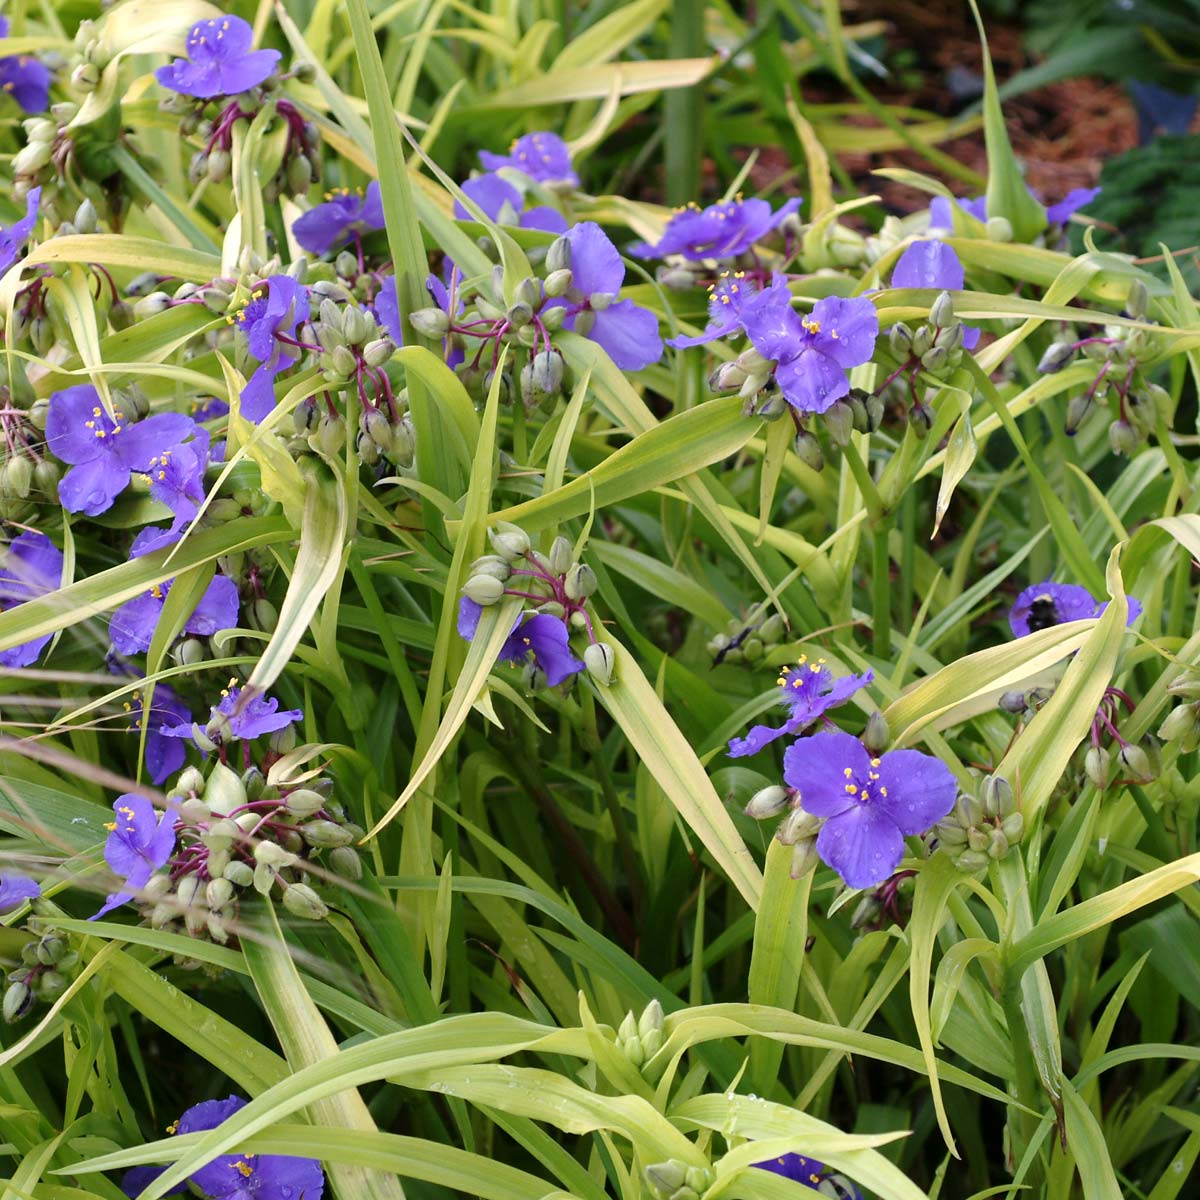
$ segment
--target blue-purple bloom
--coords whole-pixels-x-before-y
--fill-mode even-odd
[[[264,695],[254,695],[244,704],[239,704],[242,689],[233,685],[232,680],[230,686],[222,691],[222,697],[218,704],[211,707],[210,725],[215,725],[227,739],[250,740],[264,734],[276,732],[303,718],[302,710],[279,710],[278,698]],[[172,725],[163,724],[158,731],[166,737],[194,740],[198,725],[189,720]]]
[[[25,112],[43,112],[48,108],[51,71],[37,58],[25,55],[0,57],[0,89],[10,94]],[[7,17],[0,16],[0,40],[8,36],[10,23]]]
[[[139,421],[129,421],[119,409],[115,409],[116,421],[107,414],[94,387],[85,383],[54,393],[50,398],[45,430],[49,447],[57,457],[73,466],[59,482],[59,498],[66,510],[94,516],[106,511],[128,484],[133,473],[148,473],[152,461],[169,447],[181,442],[196,429],[190,418],[178,413],[160,413]]]
[[[494,222],[561,234],[567,230],[568,222],[561,212],[544,204],[522,212],[523,198],[517,188],[496,173],[486,173],[467,180],[461,185],[462,191]],[[461,220],[473,220],[473,216],[461,202],[455,200],[454,216]]]
[[[190,29],[186,43],[188,59],[175,59],[172,63],[157,70],[156,77],[161,85],[181,94],[203,99],[235,95],[259,85],[273,73],[281,57],[279,51],[271,49],[252,51],[253,29],[245,20],[235,16],[224,16],[198,22]]]
[[[40,885],[36,881],[17,874],[0,875],[0,915],[10,912],[23,902],[37,898],[41,893]]]
[[[174,807],[160,814],[146,797],[130,793],[121,796],[112,804],[116,820],[105,827],[110,831],[104,847],[104,857],[110,869],[124,880],[123,889],[109,896],[102,907],[91,919],[97,919],[132,899],[135,892],[145,887],[151,876],[168,861],[175,847],[175,831],[178,815]]]
[[[300,247],[314,254],[325,254],[355,235],[383,230],[385,223],[379,183],[371,180],[363,194],[343,189],[326,194],[325,202],[317,205],[299,217],[293,224],[292,231]]]
[[[18,259],[21,250],[31,234],[36,223],[42,188],[38,187],[31,189],[26,198],[26,214],[7,228],[0,229],[0,275],[6,273]]]
[[[188,1177],[211,1200],[322,1200],[324,1177],[319,1160],[294,1156],[237,1154],[220,1156]],[[173,1131],[181,1135],[208,1131],[216,1128],[245,1106],[246,1101],[235,1095],[226,1099],[206,1101],[193,1106],[182,1115]],[[146,1166],[133,1168],[124,1175],[121,1186],[127,1196],[136,1197],[168,1168]],[[185,1182],[166,1194],[171,1195],[183,1192],[187,1188]]]
[[[508,155],[499,155],[485,151],[480,151],[480,160],[490,172],[506,167],[520,171],[536,182],[551,184],[567,184],[577,188],[580,181],[572,166],[569,148],[558,135],[543,130],[522,136],[513,142]]]
[[[740,320],[756,350],[766,358],[776,360],[775,377],[786,401],[800,412],[823,413],[850,390],[846,371],[871,359],[878,331],[878,315],[871,299],[827,297],[816,302],[811,315],[802,317],[791,307],[791,293],[786,282],[778,280],[743,304]]]
[[[779,1157],[754,1164],[756,1168],[765,1170],[802,1185],[814,1192],[818,1192],[820,1183],[828,1179],[825,1164],[819,1161],[794,1152],[789,1152]],[[862,1200],[861,1192],[839,1176],[835,1182],[838,1189],[838,1195],[848,1200]]]
[[[54,591],[61,585],[64,560],[63,555],[44,534],[25,531],[11,540],[0,557],[0,612]],[[11,669],[32,666],[53,635],[47,634],[0,652],[0,666]]]
[[[954,805],[958,788],[952,772],[938,759],[915,750],[897,750],[872,758],[859,740],[844,732],[824,732],[793,742],[784,755],[784,780],[799,792],[800,807],[806,812],[826,819],[817,837],[816,853],[854,889],[878,885],[894,872],[904,853],[903,837],[922,834],[944,817]]]
[[[274,381],[277,375],[298,361],[299,355],[292,343],[297,326],[308,319],[310,311],[307,289],[289,275],[280,274],[271,276],[255,286],[251,300],[237,316],[237,329],[246,335],[249,353],[259,364],[241,394],[241,414],[255,424],[260,424],[275,407]]]
[[[960,291],[964,289],[965,277],[963,267],[954,249],[936,238],[912,243],[904,252],[896,263],[890,285],[895,288],[928,288],[940,291]],[[963,326],[962,346],[968,350],[975,349],[981,332],[973,327]]]
[[[165,780],[182,768],[186,759],[186,750],[181,741],[163,736],[159,731],[164,723],[190,722],[190,712],[174,691],[160,682],[155,688],[146,727],[145,762],[151,781],[156,786],[161,786]],[[140,693],[135,693],[129,704],[130,727],[136,734],[141,732],[144,706]]]
[[[1078,585],[1060,584],[1048,580],[1038,584],[1029,586],[1020,593],[1009,614],[1009,623],[1014,636],[1019,637],[1063,623],[1099,617],[1107,608],[1109,601],[1097,601],[1086,588]],[[1134,597],[1129,595],[1127,625],[1132,624],[1142,612],[1142,604]]]
[[[570,650],[567,625],[559,618],[548,614],[526,613],[521,614],[499,653],[499,660],[518,665],[524,664],[531,653],[538,668],[543,671],[550,686],[557,686],[572,675],[585,669],[585,664],[574,656]],[[457,627],[460,636],[469,641],[475,636],[482,611],[481,605],[463,596],[460,600]]]
[[[1064,226],[1074,213],[1091,203],[1100,193],[1101,188],[1077,188],[1072,190],[1061,200],[1044,208],[1048,226]],[[930,228],[952,230],[954,225],[950,198],[939,196],[930,201]],[[964,211],[981,221],[987,221],[986,195],[972,198],[955,198],[954,202]],[[1032,189],[1026,189],[1033,195]]]
[[[135,558],[175,543],[181,538],[185,529],[197,515],[206,495],[203,480],[210,456],[210,438],[207,430],[197,427],[195,436],[188,442],[175,445],[153,458],[145,475],[150,487],[151,498],[165,505],[174,514],[170,528],[147,527],[138,534],[131,549],[131,557]]]
[[[759,291],[757,284],[745,277],[743,272],[722,274],[714,285],[709,288],[709,324],[700,336],[678,336],[668,340],[666,344],[674,348],[683,348],[701,345],[730,335],[742,329],[742,310],[747,301]]]
[[[874,677],[871,669],[860,675],[849,675],[835,680],[823,659],[811,663],[802,655],[795,669],[785,667],[776,682],[781,689],[779,700],[790,708],[789,718],[779,727],[754,725],[746,737],[731,739],[728,754],[732,757],[742,757],[756,753],[774,740],[799,733],[829,710],[846,702],[857,690],[870,684]]]
[[[151,589],[118,608],[111,617],[109,628],[110,638],[117,651],[126,655],[148,651],[172,583],[166,582]],[[229,577],[217,574],[212,580],[184,627],[184,632],[205,638],[222,630],[236,627],[239,609],[237,585]]]
[[[747,251],[757,242],[779,227],[785,219],[800,207],[800,198],[790,199],[774,212],[766,200],[754,198],[747,200],[738,199],[711,205],[702,209],[693,203],[673,214],[658,242],[652,245],[640,243],[630,249],[639,257],[662,257],[678,255],[692,261],[735,257]]]
[[[619,252],[597,224],[589,221],[574,225],[563,235],[571,247],[572,286],[564,300],[551,302],[553,306],[567,305],[564,328],[579,331],[604,349],[617,367],[624,371],[636,371],[662,358],[663,345],[658,329],[658,319],[652,312],[627,300],[615,300],[624,281],[625,269]]]

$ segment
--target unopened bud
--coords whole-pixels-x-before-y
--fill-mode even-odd
[[[489,541],[497,554],[511,562],[526,555],[530,548],[530,539],[523,529],[509,522],[498,522],[488,532]]]
[[[1027,708],[1025,692],[1018,690],[1005,691],[999,698],[998,705],[1001,710],[1013,714],[1022,714]]]
[[[940,329],[950,326],[954,319],[954,308],[953,301],[948,291],[943,290],[938,296],[930,310],[930,322],[936,327]]]
[[[369,367],[380,367],[393,357],[397,348],[394,342],[388,337],[380,337],[367,342],[363,348],[363,359]]]
[[[826,428],[833,443],[840,447],[845,447],[850,441],[854,426],[854,413],[851,407],[846,401],[838,400],[822,416]]]
[[[468,579],[462,590],[465,595],[477,604],[485,607],[498,603],[505,593],[504,583],[491,575],[475,575]]]
[[[560,298],[566,295],[573,285],[573,272],[569,269],[559,269],[549,273],[544,284],[546,296],[552,298]]]
[[[825,463],[824,456],[817,438],[806,430],[801,429],[797,431],[793,444],[795,452],[800,460],[811,469],[818,472],[823,470]]]
[[[483,555],[471,564],[470,571],[471,575],[488,575],[504,583],[510,578],[512,571],[512,565],[499,555]]]
[[[1007,780],[1000,776],[992,775],[984,780],[981,789],[981,798],[986,816],[990,818],[1002,818],[1014,810],[1015,802],[1012,789]]]
[[[777,839],[785,845],[793,845],[802,839],[814,837],[822,823],[822,819],[796,806],[790,812],[781,824],[776,834]]]
[[[1011,223],[1007,218],[1000,216],[995,216],[987,219],[985,226],[985,234],[988,240],[995,242],[1011,242],[1013,238],[1013,228]]]
[[[986,852],[990,859],[999,860],[1005,857],[1008,853],[1010,848],[1008,840],[1000,828],[994,828],[991,832]]]
[[[1088,415],[1093,405],[1093,397],[1087,394],[1080,394],[1072,397],[1068,404],[1065,425],[1065,431],[1068,436],[1074,436]]]
[[[1045,374],[1056,373],[1064,368],[1075,355],[1076,349],[1073,343],[1059,341],[1051,344],[1044,353],[1038,364],[1038,372]]]
[[[1139,746],[1131,744],[1122,746],[1118,753],[1118,760],[1122,774],[1139,782],[1150,782],[1155,776],[1150,760],[1146,752]]]
[[[583,660],[591,678],[600,685],[606,687],[611,684],[615,665],[615,654],[611,646],[602,642],[593,642],[584,651]]]
[[[283,903],[288,912],[303,919],[320,920],[328,915],[329,909],[313,889],[302,883],[297,883],[287,887],[283,894]]]
[[[912,332],[902,321],[890,327],[888,335],[889,347],[894,355],[901,360],[905,360],[909,357],[912,341]]]
[[[925,324],[917,329],[913,335],[910,348],[911,355],[919,359],[932,347],[934,334],[931,328]]]
[[[311,846],[321,849],[348,846],[353,840],[353,836],[342,826],[330,820],[317,820],[306,823],[300,831],[305,841]]]
[[[1099,789],[1103,789],[1107,786],[1110,775],[1111,762],[1109,753],[1101,747],[1091,745],[1086,753],[1084,763],[1085,772],[1089,780]]]
[[[1019,811],[1014,811],[1004,818],[1001,823],[1000,828],[1010,845],[1015,845],[1020,841],[1023,834],[1024,824],[1024,815]]]
[[[779,785],[771,785],[756,792],[744,808],[745,815],[757,820],[771,819],[783,813],[791,803],[791,795],[787,788]]]
[[[218,761],[213,764],[204,787],[204,801],[213,812],[223,815],[243,806],[247,799],[245,788],[239,775],[226,765]]]
[[[547,271],[551,273],[571,267],[572,250],[570,241],[564,236],[560,236],[550,245],[547,251],[545,263]]]
[[[958,867],[963,870],[972,871],[987,867],[989,860],[987,853],[970,849],[960,854],[955,861]]]
[[[862,738],[865,748],[874,756],[881,755],[886,749],[890,741],[890,731],[888,723],[881,711],[876,710],[869,716]]]
[[[330,870],[341,878],[351,882],[357,882],[363,876],[363,869],[360,857],[356,850],[349,846],[335,847],[329,855],[329,864]]]
[[[922,401],[919,401],[910,408],[908,415],[910,426],[917,437],[922,439],[928,436],[935,419],[935,415],[932,409]]]
[[[247,887],[253,882],[254,870],[250,865],[240,860],[233,860],[226,865],[223,872],[223,877],[233,883],[235,887]]]
[[[816,866],[819,860],[815,838],[810,837],[801,839],[793,844],[792,857],[789,869],[790,878],[797,880],[802,878],[811,872]]]
[[[598,585],[598,579],[593,569],[586,564],[576,563],[567,571],[563,584],[565,593],[570,600],[578,601],[590,597],[595,591]]]
[[[1141,443],[1141,437],[1136,429],[1128,422],[1121,418],[1112,422],[1108,429],[1108,440],[1113,453],[1126,456],[1132,455]]]
[[[209,908],[219,911],[229,904],[234,895],[234,885],[228,878],[217,878],[209,880],[205,889],[205,899]]]
[[[649,1165],[644,1168],[645,1177],[650,1186],[664,1198],[669,1198],[684,1185],[687,1169],[686,1165],[678,1160],[671,1159],[664,1162]]]
[[[573,546],[571,540],[559,534],[554,540],[551,546],[548,557],[548,563],[551,573],[560,576],[564,575],[569,569],[573,561]]]
[[[13,1023],[25,1015],[33,1005],[33,994],[27,983],[16,981],[11,983],[5,992],[2,1005],[2,1013],[5,1023]]]
[[[1137,279],[1130,286],[1125,305],[1125,310],[1128,316],[1136,320],[1141,320],[1147,315],[1149,306],[1149,292],[1144,281]]]

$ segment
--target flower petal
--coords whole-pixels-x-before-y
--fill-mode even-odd
[[[869,767],[869,756],[859,740],[842,731],[832,731],[797,740],[785,753],[783,776],[788,785],[799,790],[801,805],[805,811],[817,816],[832,817],[854,805],[853,796],[845,791],[847,783],[866,777]]]
[[[617,367],[624,371],[636,371],[662,359],[663,343],[658,328],[658,318],[649,310],[641,307],[628,300],[621,300],[594,314],[595,321],[587,337],[604,349]]]
[[[915,750],[901,749],[883,755],[876,770],[879,777],[871,787],[871,807],[886,813],[904,836],[923,834],[951,811],[957,795],[957,783],[952,772],[939,758]]]
[[[900,831],[888,815],[869,805],[856,805],[826,821],[818,834],[816,848],[821,860],[835,870],[851,888],[865,888],[877,885],[893,874],[903,856],[904,844]]]

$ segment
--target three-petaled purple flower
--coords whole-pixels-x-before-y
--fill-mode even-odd
[[[1009,623],[1014,636],[1019,637],[1063,623],[1099,617],[1108,606],[1108,601],[1097,601],[1086,588],[1078,585],[1060,584],[1048,580],[1038,584],[1029,586],[1020,593],[1009,614]],[[1142,605],[1135,597],[1129,596],[1127,624],[1132,624],[1142,612]]]
[[[40,885],[34,880],[18,874],[0,875],[0,915],[10,912],[23,902],[37,898],[41,893]]]
[[[293,223],[292,231],[298,244],[311,253],[324,255],[355,235],[382,230],[385,225],[379,182],[371,180],[364,194],[343,189],[327,193],[325,201],[306,212]]]
[[[619,252],[595,222],[582,222],[571,227],[563,236],[571,246],[572,285],[564,300],[551,301],[551,306],[566,305],[568,313],[564,320],[565,327],[583,334],[603,348],[618,368],[624,371],[637,371],[662,358],[663,345],[658,329],[658,319],[652,312],[627,300],[616,299],[624,280],[625,268]]]
[[[0,89],[12,96],[25,112],[44,112],[48,106],[50,84],[52,77],[51,71],[37,58],[25,55],[0,57]],[[0,39],[8,37],[10,22],[6,17],[0,16]]]
[[[64,556],[45,535],[35,532],[25,532],[12,539],[0,555],[0,612],[51,592],[61,586]],[[47,634],[0,652],[0,666],[12,669],[31,666],[51,639],[52,634]]]
[[[110,619],[109,632],[112,643],[116,650],[126,655],[148,651],[172,583],[166,582],[153,588],[118,608]],[[211,636],[219,631],[236,627],[239,608],[237,585],[225,575],[215,575],[184,627],[186,633],[204,637]]]
[[[148,527],[139,532],[131,549],[131,557],[138,557],[175,543],[181,538],[185,529],[196,516],[205,497],[204,476],[210,457],[210,436],[206,430],[197,427],[194,437],[188,442],[175,445],[152,458],[145,476],[150,486],[151,498],[165,505],[174,515],[169,528]]]
[[[104,849],[105,860],[113,872],[123,878],[123,889],[107,897],[103,906],[91,919],[97,919],[132,899],[135,893],[145,887],[152,875],[168,861],[175,847],[178,812],[172,808],[160,814],[146,797],[134,794],[124,794],[113,803],[116,820],[105,827],[110,831]]]
[[[294,1156],[237,1154],[217,1157],[188,1177],[210,1200],[322,1200],[324,1177],[319,1160]],[[215,1129],[247,1104],[241,1097],[231,1096],[226,1099],[202,1102],[187,1109],[171,1131],[183,1135]],[[165,1167],[142,1166],[127,1171],[120,1186],[127,1196],[135,1197],[166,1171]],[[183,1193],[188,1185],[184,1182],[165,1194],[172,1195]]]
[[[741,271],[733,273],[723,273],[709,289],[709,323],[701,334],[693,336],[679,336],[667,340],[666,344],[674,348],[686,348],[709,343],[742,330],[742,310],[747,301],[759,291],[758,285]]]
[[[779,280],[751,297],[742,306],[740,321],[755,349],[766,358],[776,361],[775,377],[786,401],[800,412],[823,413],[850,390],[846,371],[871,359],[878,331],[878,314],[870,299],[829,297],[817,301],[810,316],[801,316],[791,306],[791,293],[786,282]]]
[[[964,289],[965,275],[961,262],[953,248],[936,238],[915,242],[907,248],[896,263],[890,285],[895,288],[927,288],[942,291],[960,291]],[[962,346],[969,351],[978,344],[980,331],[974,327],[963,326]]]
[[[241,413],[254,424],[260,424],[275,407],[274,381],[277,375],[298,361],[294,334],[297,327],[308,319],[310,311],[307,289],[288,274],[272,275],[255,286],[251,300],[236,317],[237,329],[246,336],[249,354],[260,363],[241,394]]]
[[[490,172],[506,167],[520,171],[536,182],[551,184],[566,184],[577,188],[580,181],[572,165],[569,148],[559,136],[550,132],[540,131],[522,136],[513,142],[508,155],[499,155],[486,151],[480,151],[480,160]]]
[[[749,250],[752,246],[781,225],[784,220],[798,209],[801,203],[799,198],[790,199],[774,213],[766,200],[753,198],[748,200],[739,199],[711,205],[702,209],[694,203],[674,213],[658,242],[652,245],[640,243],[631,248],[632,253],[645,258],[678,255],[692,261],[735,257]]]
[[[562,234],[568,229],[568,221],[558,210],[544,204],[522,212],[523,199],[518,189],[497,174],[486,173],[467,180],[461,185],[462,191],[493,221],[546,232]],[[461,202],[455,200],[454,216],[461,220],[473,220],[473,216]]]
[[[166,723],[190,722],[190,711],[168,685],[159,683],[154,690],[149,716],[146,720],[145,762],[152,783],[158,787],[169,777],[182,768],[186,759],[186,747],[177,739],[166,737],[159,732],[161,726]],[[131,730],[140,735],[145,712],[144,702],[139,691],[124,706],[129,717]]]
[[[567,625],[560,618],[547,614],[525,612],[521,614],[500,651],[499,660],[518,665],[524,664],[531,654],[537,666],[546,675],[548,686],[557,686],[572,675],[585,669],[585,664],[574,656],[570,650]],[[461,597],[457,625],[459,635],[470,642],[475,636],[482,611],[482,607],[467,597]]]
[[[234,739],[247,740],[283,729],[304,717],[302,710],[279,710],[278,698],[264,695],[254,695],[242,705],[238,702],[243,690],[230,681],[229,687],[223,689],[219,703],[211,708],[211,715],[207,731],[209,735],[218,734],[222,740]],[[162,724],[160,731],[163,736],[168,737],[194,740],[198,729],[198,723],[187,721],[172,725]]]
[[[259,85],[273,73],[281,57],[280,52],[272,49],[252,51],[253,29],[245,20],[235,16],[224,16],[198,22],[190,29],[186,43],[187,59],[178,59],[156,71],[157,81],[170,90],[201,99],[235,95]]]
[[[774,740],[800,732],[828,711],[847,701],[857,690],[870,684],[874,677],[871,669],[860,675],[848,675],[835,680],[823,658],[812,663],[803,655],[795,668],[784,667],[776,683],[782,689],[779,700],[790,708],[790,715],[782,726],[754,725],[745,738],[735,738],[730,741],[728,754],[732,757],[742,757],[756,753]]]
[[[183,441],[196,428],[189,417],[176,413],[155,414],[140,421],[129,420],[119,409],[114,409],[116,420],[107,414],[94,387],[84,384],[55,393],[50,398],[45,430],[49,446],[58,459],[73,465],[59,482],[59,498],[66,510],[94,516],[106,511],[128,484],[133,473],[148,473],[152,461],[168,448]]]
[[[921,835],[948,814],[954,804],[958,787],[952,772],[938,759],[915,750],[897,750],[872,758],[859,740],[844,732],[823,732],[794,742],[784,755],[784,780],[797,791],[803,811],[825,819],[815,843],[818,855],[854,889],[874,886],[892,875],[904,854],[904,836]]]
[[[804,1185],[808,1189],[815,1192],[819,1190],[819,1185],[827,1178],[825,1164],[819,1161],[794,1152],[789,1152],[779,1157],[754,1164],[754,1167],[768,1171],[787,1179]],[[861,1193],[851,1185],[839,1188],[839,1195],[845,1196],[846,1200],[862,1200]],[[843,1182],[839,1177],[839,1186]]]
[[[1101,188],[1077,188],[1071,190],[1063,199],[1044,208],[1048,226],[1064,226],[1075,212],[1085,207],[1100,194]],[[953,212],[950,199],[939,195],[930,202],[930,228],[953,229]],[[955,198],[954,202],[964,211],[981,221],[987,221],[986,196],[970,198]],[[1031,196],[1038,199],[1032,190],[1027,188]]]
[[[31,189],[26,198],[26,214],[7,228],[0,229],[0,275],[6,273],[18,259],[21,250],[31,234],[36,223],[42,188],[38,187]]]

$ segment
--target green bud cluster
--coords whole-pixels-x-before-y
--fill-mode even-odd
[[[969,871],[980,870],[991,861],[1003,859],[1022,838],[1024,830],[1024,816],[1019,810],[1011,787],[1003,777],[992,775],[984,778],[973,792],[965,791],[960,794],[952,811],[933,830],[940,849],[945,850],[962,870]]]
[[[12,1023],[28,1015],[36,1003],[52,1004],[67,989],[80,961],[80,955],[70,947],[67,937],[36,919],[29,930],[35,935],[21,947],[20,964],[5,974],[6,985],[0,1007],[5,1022]]]
[[[765,604],[754,604],[742,619],[731,618],[725,629],[708,640],[707,649],[714,659],[714,664],[725,663],[733,664],[742,663],[753,666],[763,663],[766,651],[780,642],[787,630],[783,616],[777,612],[769,613]]]
[[[664,1041],[664,1012],[659,1001],[655,998],[647,1004],[640,1017],[635,1018],[633,1011],[629,1011],[616,1032],[616,1044],[630,1063],[640,1070],[661,1048]]]
[[[1158,737],[1164,741],[1177,743],[1179,753],[1190,753],[1200,747],[1200,674],[1188,672],[1171,682],[1166,689],[1168,694],[1182,698],[1185,702],[1177,706],[1168,715],[1158,730]]]
[[[670,1159],[663,1162],[648,1165],[644,1169],[644,1178],[654,1194],[664,1200],[698,1200],[715,1182],[715,1173],[709,1167],[690,1167],[678,1159]]]

